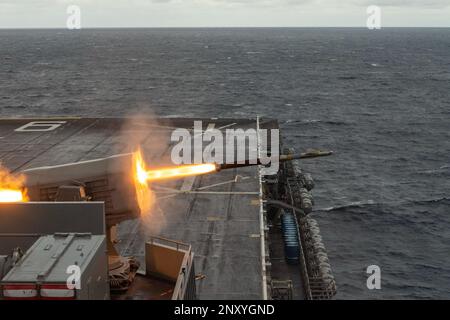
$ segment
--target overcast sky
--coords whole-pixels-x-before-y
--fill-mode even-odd
[[[285,0],[0,0],[0,28],[25,28],[36,27],[65,28],[68,15],[66,11],[68,6],[72,4],[80,6],[81,12],[81,28],[98,27],[244,27],[256,26],[263,27],[278,26],[282,27],[293,26],[336,26],[365,27],[367,18],[366,10],[369,5],[379,5],[382,10],[382,27],[406,26],[411,27],[450,27],[450,0]]]

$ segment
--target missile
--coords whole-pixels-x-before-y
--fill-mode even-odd
[[[277,161],[282,162],[304,159],[310,159],[329,156],[333,155],[332,151],[308,150],[307,152],[298,154],[293,154],[281,155],[277,157],[271,157],[269,158],[272,163]],[[228,164],[216,164],[217,171],[225,170],[230,169],[237,168],[254,166],[263,165],[271,165],[265,163],[259,157],[258,159],[246,160],[238,163]]]

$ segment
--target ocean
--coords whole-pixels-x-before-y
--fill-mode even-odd
[[[0,30],[0,117],[69,115],[92,116],[122,116],[143,113],[158,116],[254,118],[258,115],[279,119],[285,144],[299,151],[314,148],[333,150],[336,154],[329,158],[305,161],[303,167],[316,179],[314,218],[318,220],[336,279],[339,299],[409,299],[450,298],[450,29],[385,29],[374,31],[362,29],[123,29],[69,31],[65,30]],[[378,265],[381,269],[381,290],[369,291],[366,285],[368,265]]]

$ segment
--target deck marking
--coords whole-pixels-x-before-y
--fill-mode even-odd
[[[263,301],[268,299],[267,277],[266,264],[267,256],[266,252],[265,233],[266,226],[265,225],[265,217],[263,203],[263,196],[262,171],[261,166],[258,166],[259,178],[259,188],[260,210],[259,214],[260,228],[260,235],[261,233],[260,242],[261,250],[260,254],[261,258],[262,284],[262,289]],[[256,121],[257,138],[258,158],[261,158],[261,150],[260,127],[260,119],[258,115]]]
[[[62,126],[62,125],[67,123],[67,121],[32,121],[14,130],[16,132],[46,132],[53,131]]]
[[[205,131],[193,136],[196,137],[202,135],[205,133],[206,133],[206,131],[211,130],[215,128],[215,124],[214,123],[210,123]],[[222,130],[233,126],[237,124],[238,123],[231,123],[226,125],[225,125],[218,128],[216,129],[218,130]]]
[[[251,177],[249,177],[237,175],[236,174],[235,179],[222,182],[214,184],[201,187],[196,189],[195,191],[201,191],[203,190],[208,189],[219,186],[228,184],[240,182],[238,181],[242,180],[246,180],[250,178]]]

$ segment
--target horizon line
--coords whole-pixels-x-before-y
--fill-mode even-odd
[[[364,29],[370,30],[365,26],[188,26],[190,27],[182,26],[164,26],[134,27],[126,27],[122,26],[118,27],[113,27],[109,26],[105,27],[100,26],[96,27],[83,27],[79,29],[69,29],[65,27],[0,27],[0,30],[60,30],[77,31],[99,29]],[[382,27],[378,30],[399,28],[406,29],[448,29],[450,26],[388,26],[386,27]],[[375,30],[371,30],[369,31],[377,31]]]

